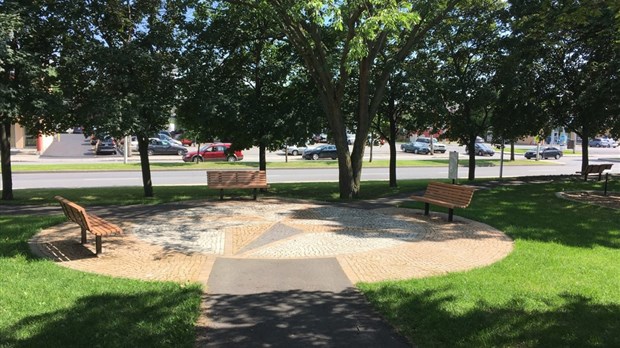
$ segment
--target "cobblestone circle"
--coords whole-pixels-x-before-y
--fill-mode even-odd
[[[123,225],[124,235],[104,238],[104,253],[97,257],[93,256],[94,242],[82,247],[79,243],[79,227],[68,223],[43,231],[31,240],[31,249],[40,255],[55,260],[65,266],[86,271],[133,278],[182,281],[207,281],[211,266],[217,257],[277,259],[336,257],[351,282],[422,277],[484,266],[502,259],[513,249],[513,242],[505,235],[489,226],[455,216],[455,223],[447,223],[445,215],[433,212],[429,218],[417,210],[396,208],[362,209],[328,205],[306,201],[275,199],[263,199],[259,201],[207,201],[182,209],[173,209],[128,221],[109,220]]]

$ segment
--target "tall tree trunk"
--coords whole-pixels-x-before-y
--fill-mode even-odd
[[[395,136],[391,136],[388,140],[389,146],[390,159],[389,160],[389,187],[397,187],[396,166],[396,140]]]
[[[396,102],[392,92],[390,93],[387,116],[389,121],[389,135],[388,142],[390,147],[389,152],[390,152],[389,167],[389,187],[397,187],[396,168],[396,148],[397,126],[397,119]],[[393,90],[390,88],[391,92]]]
[[[588,143],[590,138],[590,130],[584,126],[584,127],[581,128],[581,132],[577,134],[581,137],[582,141],[582,161],[581,172],[584,173],[586,169],[589,164],[589,147]],[[573,145],[576,146],[576,144]]]
[[[4,121],[0,126],[0,153],[2,176],[2,200],[13,200],[12,175],[11,163],[10,144],[10,131],[11,123],[8,121]]]
[[[140,156],[143,185],[144,193],[145,197],[154,197],[152,181],[150,169],[150,165],[148,153],[148,146],[149,142],[148,137],[141,135],[138,138],[138,144]]]
[[[354,175],[354,170],[352,152],[350,152],[346,137],[346,127],[344,123],[344,118],[341,113],[339,106],[335,100],[331,98],[323,98],[323,104],[332,133],[331,135],[336,146],[338,156],[339,184],[340,199],[349,199],[357,195],[359,191],[359,177],[357,183]],[[357,146],[359,133],[356,133],[356,140],[353,146],[353,154]]]
[[[259,145],[259,170],[264,171],[266,170],[266,147],[264,143],[262,141]]]

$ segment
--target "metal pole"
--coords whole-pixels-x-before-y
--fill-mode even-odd
[[[369,159],[369,163],[371,163],[373,159],[373,147],[374,137],[372,131],[370,134],[370,145],[369,143],[370,148]]]
[[[127,164],[128,162],[128,153],[130,150],[129,146],[130,138],[129,136],[125,136],[124,147],[123,154],[124,160],[124,164]]]
[[[501,151],[500,156],[500,166],[499,179],[501,180],[503,176],[503,172],[504,156],[504,141],[505,140],[501,139],[500,150]]]

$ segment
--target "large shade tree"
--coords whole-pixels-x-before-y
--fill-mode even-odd
[[[522,49],[527,51],[530,57],[529,65],[538,81],[537,88],[532,90],[532,94],[545,113],[551,117],[553,123],[564,126],[582,137],[582,171],[588,164],[588,139],[611,129],[618,128],[620,111],[620,15],[620,4],[616,1],[599,1],[595,0],[569,1],[538,0],[525,2],[516,1],[512,3],[510,8],[514,23],[512,30],[513,35],[523,41]]]
[[[10,200],[14,198],[13,193],[10,145],[12,124],[19,124],[27,129],[30,135],[36,136],[55,132],[61,129],[65,129],[72,123],[69,119],[62,117],[62,108],[55,67],[58,63],[56,53],[57,26],[47,12],[43,1],[0,1],[0,152],[2,175],[2,200]]]
[[[422,119],[413,113],[413,104],[421,93],[423,86],[418,85],[419,82],[425,80],[418,77],[426,71],[414,68],[415,64],[401,64],[399,68],[392,73],[386,85],[386,90],[384,99],[377,112],[377,116],[372,121],[372,131],[378,133],[388,143],[390,156],[389,161],[389,187],[397,187],[396,166],[396,142],[399,136],[403,135],[405,128],[407,134],[409,129],[426,129],[429,125],[425,123],[421,125]],[[418,55],[416,55],[416,62],[420,61]]]
[[[510,36],[502,39],[501,47],[504,54],[501,61],[496,80],[499,86],[499,101],[496,105],[491,123],[494,140],[498,143],[511,143],[511,160],[515,159],[514,143],[519,139],[528,136],[537,136],[553,125],[551,116],[545,112],[543,105],[539,100],[536,91],[544,90],[542,80],[537,77],[537,64],[528,41],[518,36]]]
[[[187,25],[188,45],[183,61],[183,95],[178,113],[183,123],[203,132],[202,138],[215,138],[231,141],[233,148],[240,149],[259,146],[259,166],[261,170],[266,170],[266,150],[276,150],[286,144],[297,144],[308,140],[316,117],[314,95],[308,85],[306,76],[298,67],[298,60],[278,29],[274,13],[265,7],[249,9],[234,3],[213,2],[203,2],[195,9],[193,21]]]
[[[414,106],[421,119],[428,123],[446,127],[445,135],[451,139],[457,139],[468,147],[469,159],[468,180],[475,180],[475,144],[477,136],[485,136],[492,124],[495,109],[499,101],[499,86],[496,80],[496,76],[503,57],[499,49],[500,38],[505,29],[498,19],[503,10],[504,2],[477,2],[465,8],[456,8],[451,12],[451,16],[433,31],[425,50],[420,53],[420,60],[424,59],[427,63],[423,65],[426,72],[418,77],[427,79],[421,83],[424,87]]]
[[[63,42],[61,74],[63,81],[62,87],[70,106],[71,114],[90,130],[96,128],[98,133],[107,133],[119,137],[133,134],[137,136],[140,155],[144,193],[146,197],[153,197],[153,191],[148,154],[148,138],[166,126],[172,113],[176,95],[177,80],[176,75],[178,57],[182,41],[177,37],[179,26],[185,21],[186,9],[182,1],[116,1],[67,2],[60,8],[67,31]]]
[[[339,189],[341,198],[350,198],[359,195],[362,162],[371,122],[384,98],[386,85],[392,72],[422,41],[428,32],[444,19],[451,10],[460,1],[422,1],[414,3],[394,0],[377,0],[342,2],[329,0],[318,1],[273,0],[261,2],[246,2],[247,6],[267,6],[277,13],[283,32],[303,60],[305,69],[316,86],[321,104],[326,116],[338,154],[339,168]],[[355,72],[356,103],[353,118],[356,135],[352,150],[347,145],[346,133],[349,119],[346,112],[347,104],[345,96],[352,72]],[[382,54],[385,59],[378,59]]]

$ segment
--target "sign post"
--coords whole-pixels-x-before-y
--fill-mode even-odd
[[[458,179],[458,152],[456,151],[451,151],[449,154],[449,169],[448,173],[449,177],[447,178],[451,179],[453,184],[456,184]]]

